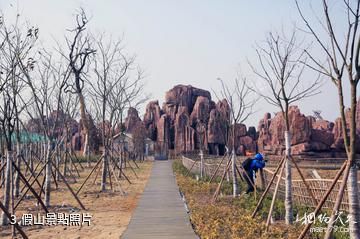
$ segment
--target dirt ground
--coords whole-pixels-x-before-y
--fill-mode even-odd
[[[88,213],[92,216],[91,221],[91,225],[75,226],[64,226],[60,225],[52,226],[30,226],[22,227],[29,238],[34,238],[38,239],[43,238],[64,238],[68,239],[87,238],[119,238],[126,228],[129,223],[131,216],[144,189],[151,172],[152,162],[146,161],[138,164],[140,168],[134,171],[138,175],[138,179],[130,168],[125,171],[132,184],[129,184],[124,178],[120,182],[121,186],[125,192],[125,196],[122,195],[119,188],[114,193],[109,186],[107,192],[99,192],[100,184],[100,175],[98,176],[95,185],[93,182],[95,178],[94,173],[80,193],[80,199],[86,208],[86,210],[79,210],[80,207],[66,187],[64,183],[60,182],[57,190],[52,191],[51,198],[51,202],[52,206],[49,211],[52,212],[59,212],[68,214],[72,212],[81,214]],[[25,213],[31,213],[35,215],[39,213],[45,216],[45,212],[36,206],[36,200],[31,197],[20,204],[19,208],[16,213],[18,220]],[[81,172],[81,178],[69,185],[76,191],[90,171],[90,167]],[[11,226],[0,227],[0,238],[11,238]],[[69,183],[72,177],[68,177]],[[115,183],[113,178],[113,185]]]

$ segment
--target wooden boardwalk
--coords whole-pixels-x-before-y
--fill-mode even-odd
[[[139,239],[143,238],[148,239],[173,239],[188,238],[186,239],[198,238],[192,228],[183,202],[180,196],[173,172],[172,167],[172,161],[155,161],[153,166],[152,173],[143,194],[126,230],[121,237],[123,239]]]

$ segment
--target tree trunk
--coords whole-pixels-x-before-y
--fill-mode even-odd
[[[292,224],[293,222],[293,215],[292,196],[292,183],[291,178],[292,180],[291,171],[291,166],[289,160],[289,158],[291,154],[291,135],[289,131],[285,131],[284,133],[285,139],[285,153],[286,157],[285,162],[285,223],[288,224]]]
[[[46,159],[45,164],[46,162],[45,182],[45,206],[48,207],[50,206],[50,201],[51,183],[52,170],[51,157],[51,143],[50,140],[47,144],[46,154]]]
[[[236,197],[238,193],[238,189],[236,173],[236,158],[235,143],[236,135],[235,137],[236,127],[236,120],[234,120],[234,122],[232,132],[233,139],[232,146],[232,159],[231,157],[232,163],[232,169],[233,187],[233,195],[234,199]]]
[[[89,157],[89,135],[87,131],[86,133],[84,143],[83,152],[83,156],[86,157],[87,162],[88,166],[90,166]]]
[[[338,85],[339,101],[339,105],[341,117],[342,135],[344,139],[344,143],[347,155],[349,167],[345,172],[343,176],[343,181],[340,187],[328,227],[327,234],[326,232],[325,238],[330,238],[332,234],[332,230],[331,230],[335,220],[336,214],[340,207],[346,183],[347,182],[348,195],[349,201],[349,216],[352,218],[349,221],[349,232],[350,238],[355,239],[360,238],[360,213],[358,192],[357,173],[357,165],[355,164],[356,142],[356,120],[357,98],[356,100],[357,93],[356,84],[353,82],[351,82],[351,107],[350,114],[351,112],[350,122],[346,122],[345,107],[344,103],[343,90],[342,85],[340,80]],[[347,123],[351,124],[350,125],[350,135],[347,134]]]
[[[232,163],[232,170],[233,186],[233,195],[234,199],[236,197],[238,193],[238,189],[236,173],[236,158],[235,149],[233,146],[232,155],[232,159],[231,157]]]
[[[351,219],[349,223],[350,234],[350,238],[353,239],[359,239],[360,237],[360,230],[359,225],[360,219],[359,206],[358,185],[357,167],[354,163],[350,169],[350,170],[347,187],[348,188],[349,208],[349,214],[351,217]]]
[[[7,211],[9,211],[11,194],[11,176],[10,178],[12,167],[12,160],[13,152],[8,150],[7,155],[6,165],[5,176],[4,194],[4,198],[3,203]],[[2,226],[6,225],[9,223],[9,219],[7,217],[4,212],[2,212],[1,223]]]
[[[357,173],[357,166],[355,162],[356,145],[357,145],[356,139],[357,135],[356,134],[356,120],[357,98],[357,84],[351,81],[351,107],[350,138],[350,142],[349,146],[350,146],[348,154],[348,159],[351,163],[350,174],[348,180],[348,187],[349,209],[349,214],[352,218],[349,223],[350,234],[350,238],[355,239],[360,238],[360,209],[358,192]],[[346,127],[343,130],[345,138],[346,132]]]
[[[33,144],[31,143],[29,147],[29,153],[28,151],[29,161],[30,169],[33,173],[34,170],[33,157],[33,151],[32,153],[33,148]]]
[[[58,168],[60,168],[61,157],[60,150],[60,146],[58,145],[56,145],[56,155],[55,166]],[[60,176],[58,172],[57,171],[53,172],[55,173],[55,177],[56,181],[60,181]]]
[[[347,182],[349,177],[350,169],[350,162],[348,158],[347,162],[347,166],[343,174],[342,181],[337,195],[336,200],[334,204],[327,228],[326,235],[325,233],[324,239],[328,239],[332,238],[332,233],[333,229],[337,214],[339,210],[343,197],[343,196]]]
[[[20,191],[20,177],[18,172],[16,172],[15,177],[15,184],[14,195],[15,197],[19,197]],[[21,147],[20,142],[17,142],[17,151],[16,164],[19,169],[21,169],[21,160],[22,160],[21,156],[22,152],[21,151]]]
[[[67,174],[68,160],[67,153],[67,149],[65,149],[64,159],[63,172],[64,173],[62,173],[65,178]]]
[[[80,88],[79,88],[77,93],[79,98],[80,110],[80,115],[84,129],[85,133],[85,139],[83,151],[83,156],[87,157],[89,154],[89,129],[88,120],[86,114],[86,107],[84,97],[82,93]]]
[[[101,187],[100,189],[102,192],[106,190],[106,185],[107,169],[108,157],[108,153],[106,147],[104,147],[104,154],[103,161],[102,174]]]
[[[203,176],[204,170],[204,157],[202,149],[200,151],[200,178],[203,178],[204,174]]]
[[[266,186],[266,182],[265,175],[263,169],[260,169],[260,177],[261,189],[264,190],[265,190]]]
[[[1,151],[0,157],[1,165],[5,165],[6,161],[7,161],[6,157],[4,157],[5,155],[3,143],[1,140],[1,145],[2,143],[1,148],[2,148]],[[5,174],[6,170],[2,170],[1,175],[1,179],[4,179],[5,178]],[[0,187],[2,187],[2,182],[3,184],[2,180],[0,183]]]

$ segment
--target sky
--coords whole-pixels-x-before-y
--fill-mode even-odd
[[[92,18],[88,29],[92,32],[106,32],[116,38],[123,36],[127,51],[132,54],[136,54],[138,63],[145,72],[146,78],[146,93],[151,94],[151,99],[157,99],[162,104],[165,92],[178,84],[190,85],[211,91],[214,99],[213,91],[219,92],[220,86],[218,78],[230,83],[238,76],[240,71],[249,81],[258,81],[248,65],[248,60],[256,67],[255,49],[256,43],[262,44],[268,31],[287,31],[295,24],[301,27],[301,23],[293,0],[259,0],[255,1],[247,0],[184,0],[180,1],[172,0],[90,0],[86,1],[72,0],[0,0],[0,8],[5,17],[13,15],[17,11],[32,24],[39,27],[41,39],[48,46],[55,46],[57,41],[64,39],[64,33],[74,25],[74,15],[79,7],[83,7]],[[333,121],[338,117],[337,98],[336,88],[329,80],[325,79],[320,94],[298,103],[302,112],[311,116],[313,110],[321,110],[324,118]],[[257,126],[260,119],[266,112],[277,112],[278,110],[261,99],[255,107],[256,111],[245,123],[249,125]],[[313,79],[318,76],[313,72],[307,72],[306,79]],[[349,93],[346,89],[345,98],[348,103]],[[333,10],[335,17],[338,11],[334,5]],[[313,3],[316,10],[316,1],[309,1]],[[315,46],[314,53],[318,53]],[[307,9],[307,14],[312,15]]]

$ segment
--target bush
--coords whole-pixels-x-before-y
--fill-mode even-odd
[[[216,203],[212,204],[212,197],[220,180],[220,177],[215,178],[211,184],[204,180],[195,181],[195,174],[192,173],[188,174],[188,170],[183,166],[181,160],[174,160],[173,167],[179,187],[186,197],[191,213],[190,219],[194,226],[196,233],[202,238],[297,238],[303,227],[300,221],[291,226],[285,225],[284,221],[285,209],[283,200],[276,200],[274,205],[273,216],[275,223],[269,227],[269,232],[265,233],[265,222],[267,218],[272,198],[271,196],[267,196],[264,201],[255,218],[250,217],[255,208],[262,192],[258,190],[257,199],[256,201],[253,193],[235,198],[220,197]],[[312,212],[313,208],[295,204],[293,210],[295,219],[297,214],[301,217]],[[226,195],[232,195],[232,183],[225,180],[223,183],[221,192]],[[348,238],[348,234],[338,232],[333,234],[338,239]],[[322,238],[324,233],[312,233],[308,238]],[[240,189],[246,190],[247,185],[239,179]],[[326,227],[326,224],[317,222],[314,226]],[[325,213],[329,216],[331,212],[323,211]]]

